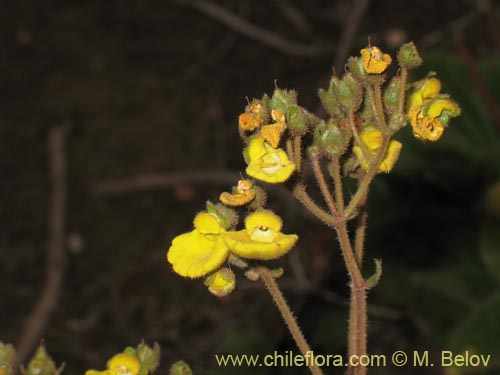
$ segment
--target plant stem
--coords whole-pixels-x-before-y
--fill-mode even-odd
[[[296,344],[304,357],[309,358],[308,356],[312,354],[312,351],[295,319],[293,314],[289,307],[285,298],[281,292],[270,270],[264,267],[257,267],[257,270],[268,291],[271,295],[275,304],[279,310]],[[307,363],[312,374],[315,375],[324,375],[320,367],[316,366],[315,362],[311,356],[312,363]]]
[[[300,136],[294,136],[293,139],[293,144],[295,161],[297,172],[301,172],[302,165],[301,146],[302,137]]]
[[[324,210],[315,203],[307,193],[304,186],[301,184],[297,184],[293,190],[293,196],[307,208],[310,212],[324,223],[330,228],[335,229],[335,226],[344,221],[344,218],[336,218]]]
[[[322,172],[317,153],[311,152],[309,155],[311,162],[312,168],[324,199],[331,213],[334,217],[338,217],[338,215],[334,200],[328,188],[323,172]]]
[[[289,137],[286,141],[286,149],[288,156],[289,159],[293,161],[295,160],[295,158],[293,146],[292,140]]]
[[[390,140],[390,136],[384,136],[382,144],[377,153],[374,159],[373,159],[367,172],[363,177],[354,196],[353,196],[344,213],[344,218],[349,219],[352,214],[357,207],[361,200],[364,199],[368,192],[368,188],[370,184],[377,172],[378,168],[384,157]]]
[[[366,229],[367,217],[366,206],[367,202],[367,195],[365,194],[364,198],[360,201],[359,206],[359,210],[357,226],[355,231],[354,248],[356,259],[359,267],[361,268],[363,258],[364,248],[364,242]]]
[[[335,192],[335,199],[337,203],[339,216],[343,216],[344,208],[344,200],[342,180],[340,161],[339,158],[334,158],[332,161],[332,168],[334,184]]]
[[[406,100],[406,88],[408,76],[408,70],[405,68],[401,68],[400,88],[399,97],[398,108],[398,112],[402,115],[404,115],[404,112],[405,108],[404,108]]]

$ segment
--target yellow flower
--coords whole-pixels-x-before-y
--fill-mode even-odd
[[[288,252],[295,244],[299,237],[296,234],[288,235],[281,233],[282,223],[281,218],[270,211],[265,210],[261,210],[253,213],[248,216],[245,221],[245,230],[228,232],[223,234],[224,241],[233,253],[243,258],[258,259],[264,260],[277,258]]]
[[[86,371],[85,375],[137,375],[140,369],[140,363],[136,356],[128,354],[121,353],[114,356],[108,361],[107,365],[107,369],[103,371],[91,370]]]
[[[425,105],[418,107],[411,107],[409,110],[410,123],[412,127],[415,137],[422,140],[433,141],[437,141],[442,135],[444,131],[444,127],[448,125],[450,117],[457,117],[460,113],[460,109],[456,103],[448,99],[438,97],[438,99],[428,100]]]
[[[208,288],[210,292],[218,297],[222,297],[226,296],[231,293],[234,289],[236,285],[236,279],[234,274],[229,268],[225,267],[220,269],[206,278],[205,284]]]
[[[248,166],[246,169],[246,173],[250,176],[263,181],[271,183],[278,183],[286,181],[288,179],[295,169],[295,164],[290,161],[286,153],[281,148],[275,148],[270,145],[261,137],[258,137],[251,140],[249,145],[245,151]]]
[[[378,150],[382,145],[383,137],[382,133],[377,129],[371,127],[367,127],[362,132],[360,137],[369,155],[365,155],[362,148],[358,145],[353,147],[353,151],[361,165],[363,169],[368,170],[370,161],[376,154]],[[391,140],[389,144],[384,158],[378,167],[378,172],[390,172],[398,159],[402,147],[401,143],[395,140]]]
[[[364,68],[367,73],[372,73],[376,74],[383,73],[386,69],[391,63],[392,59],[389,55],[382,52],[378,47],[374,46],[370,46],[361,50],[362,59]]]
[[[238,122],[239,126],[242,130],[251,131],[255,129],[260,126],[261,122],[258,115],[254,113],[246,112],[247,113],[240,114]]]
[[[432,99],[438,95],[441,89],[441,83],[438,79],[434,77],[430,77],[416,83],[416,89],[410,96],[408,102],[410,108],[422,106],[428,100]]]
[[[271,115],[275,123],[263,126],[260,130],[260,134],[263,139],[273,147],[277,148],[280,142],[282,134],[287,129],[284,113],[280,110],[272,110]]]
[[[253,188],[253,183],[248,180],[239,180],[236,189],[234,189],[232,193],[224,192],[220,195],[220,201],[226,205],[231,206],[241,206],[246,204],[252,201],[255,197],[255,191],[251,189]]]
[[[174,271],[180,275],[186,277],[195,278],[204,276],[214,271],[222,265],[229,255],[229,250],[220,236],[226,231],[222,227],[218,218],[214,215],[206,212],[202,212],[197,215],[194,220],[194,225],[195,229],[191,232],[182,234],[174,238],[170,247],[167,253],[167,261],[172,264]]]

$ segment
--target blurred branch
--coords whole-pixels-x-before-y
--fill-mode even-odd
[[[49,233],[45,281],[41,294],[28,319],[21,334],[17,346],[17,355],[15,368],[26,361],[28,357],[38,343],[49,321],[61,293],[61,288],[63,280],[64,260],[64,249],[66,198],[66,176],[65,137],[65,128],[58,126],[50,129],[48,139],[49,165],[50,180],[52,185],[52,192],[50,198],[49,227]]]
[[[308,36],[312,34],[312,27],[307,18],[303,14],[300,9],[294,6],[294,4],[288,0],[273,0],[274,5],[287,20],[304,36]]]
[[[234,185],[241,176],[236,172],[225,170],[195,170],[193,171],[186,171],[163,173],[139,175],[130,178],[106,180],[95,183],[92,190],[98,194],[126,193],[138,190],[156,189],[175,186],[180,184],[191,183],[198,184],[196,183],[204,184],[208,183],[226,185]]]
[[[183,5],[193,8],[213,18],[238,32],[283,52],[292,55],[306,57],[315,57],[328,54],[332,49],[322,46],[307,45],[289,40],[268,30],[255,25],[240,17],[230,12],[222,6],[208,0],[176,0],[177,3]]]
[[[345,21],[336,51],[334,66],[337,72],[340,74],[350,52],[351,46],[359,25],[368,7],[369,0],[355,0],[347,18]]]
[[[477,63],[466,43],[463,37],[463,33],[460,31],[455,31],[453,36],[459,52],[466,67],[469,75],[489,114],[490,119],[500,128],[500,111],[495,99],[495,98],[489,89],[478,68]]]

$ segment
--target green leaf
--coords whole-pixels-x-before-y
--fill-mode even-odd
[[[480,257],[483,262],[486,269],[493,278],[499,282],[500,282],[500,220],[490,219],[484,222],[480,230],[478,249]]]

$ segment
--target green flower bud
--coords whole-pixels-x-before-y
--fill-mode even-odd
[[[169,371],[169,375],[193,375],[192,371],[187,363],[183,361],[178,361],[171,366]]]
[[[289,130],[292,135],[297,136],[303,136],[307,131],[307,119],[304,110],[300,107],[296,105],[291,105],[288,110],[288,114],[287,125]]]
[[[419,67],[423,61],[418,51],[414,42],[410,42],[403,45],[400,49],[398,53],[398,61],[400,66],[409,70]]]
[[[389,128],[393,130],[398,130],[407,125],[407,119],[406,114],[401,114],[396,111],[390,116],[389,121]]]
[[[348,60],[347,65],[350,72],[354,74],[357,78],[361,80],[361,81],[366,78],[367,74],[363,66],[363,61],[361,57],[350,57]]]
[[[330,121],[327,123],[323,122],[315,128],[313,143],[313,147],[310,148],[309,151],[316,152],[321,155],[334,157],[342,154],[348,145],[350,138],[350,132],[341,130],[335,123],[334,121]]]
[[[12,344],[4,344],[0,341],[0,374],[9,375],[13,375],[13,366],[15,359],[15,350]]]
[[[52,359],[48,354],[43,344],[38,347],[35,353],[28,365],[27,369],[22,368],[21,371],[23,375],[58,375],[62,373],[64,366],[64,364],[57,369],[55,363]]]
[[[346,110],[354,112],[358,109],[361,103],[363,91],[361,82],[357,79],[350,73],[346,73],[341,81],[335,77],[332,80],[332,86],[333,92],[341,106]]]
[[[296,91],[292,90],[284,90],[276,88],[270,101],[270,109],[277,109],[282,110],[285,114],[287,111],[289,106],[297,104],[297,95]]]
[[[386,110],[390,113],[397,111],[400,97],[401,80],[400,77],[394,77],[390,82],[385,91],[383,97],[384,103]]]
[[[335,97],[332,92],[332,91],[328,90],[320,89],[318,93],[319,96],[323,106],[327,113],[331,115],[338,109],[338,102],[337,102]]]
[[[142,341],[137,347],[136,355],[140,362],[141,367],[138,375],[146,375],[155,371],[159,365],[160,355],[160,346],[156,341],[152,348],[150,347]]]

